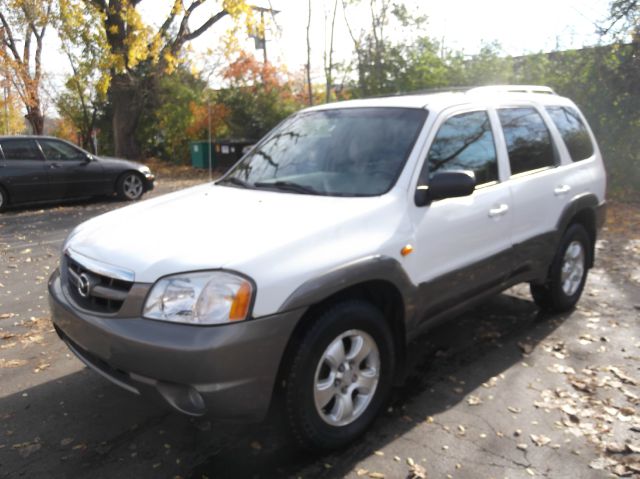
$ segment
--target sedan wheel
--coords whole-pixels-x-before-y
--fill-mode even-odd
[[[138,174],[134,173],[128,173],[121,178],[118,184],[118,195],[123,199],[131,201],[139,199],[142,195],[144,191],[142,180]]]

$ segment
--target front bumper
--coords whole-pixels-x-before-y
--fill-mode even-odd
[[[136,394],[158,395],[177,410],[195,416],[207,414],[218,419],[241,420],[261,420],[268,410],[277,374],[286,345],[297,322],[303,313],[302,309],[232,324],[215,326],[191,326],[132,317],[126,318],[95,314],[80,309],[66,296],[57,269],[49,279],[49,300],[53,323],[60,337],[85,364],[116,384]]]
[[[146,174],[148,175],[144,175],[144,190],[146,191],[150,191],[154,189],[155,176],[152,174]]]

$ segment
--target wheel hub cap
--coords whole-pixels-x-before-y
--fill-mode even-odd
[[[345,426],[356,420],[366,410],[374,396],[378,384],[380,373],[380,361],[378,348],[372,337],[364,331],[358,330],[349,330],[334,339],[325,350],[317,366],[314,378],[314,400],[316,409],[321,418],[327,423],[333,426]]]
[[[585,254],[584,249],[581,243],[577,241],[574,241],[570,243],[565,252],[561,272],[561,281],[563,292],[568,296],[574,295],[582,282],[585,269]]]
[[[123,185],[125,195],[129,198],[134,199],[140,196],[142,192],[142,182],[139,177],[135,175],[131,175],[125,178]]]

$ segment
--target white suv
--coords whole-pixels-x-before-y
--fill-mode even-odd
[[[393,384],[401,381],[406,343],[435,323],[517,283],[529,281],[534,300],[543,308],[558,311],[571,310],[581,295],[588,269],[593,265],[596,234],[604,219],[605,170],[593,135],[575,104],[544,87],[502,86],[458,92],[349,101],[306,109],[288,118],[265,137],[220,180],[117,210],[85,222],[73,231],[64,245],[60,269],[51,276],[49,287],[53,321],[60,336],[83,362],[128,391],[158,395],[180,412],[234,420],[258,420],[266,414],[274,393],[281,392],[292,433],[305,446],[338,447],[362,433],[383,405]]]

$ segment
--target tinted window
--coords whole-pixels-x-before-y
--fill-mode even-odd
[[[41,160],[42,158],[40,153],[34,140],[24,139],[13,139],[11,140],[4,140],[0,143],[6,160]]]
[[[578,161],[589,158],[593,155],[594,151],[593,145],[587,129],[577,111],[572,108],[564,107],[546,107],[547,111],[558,129],[563,139],[573,161]]]
[[[475,173],[477,185],[498,181],[498,173],[497,160],[494,139],[488,114],[483,111],[459,114],[447,120],[440,128],[431,146],[421,178],[421,182],[425,180],[425,172],[430,177],[439,172],[450,170],[470,170]]]
[[[422,109],[396,108],[344,108],[300,113],[286,120],[244,157],[220,184],[242,183],[248,187],[298,192],[340,196],[371,196],[383,194],[392,187],[401,171],[427,115],[427,111]]]
[[[534,108],[511,108],[498,110],[499,116],[503,129],[508,151],[512,175],[555,165],[554,153],[549,132],[542,118]]]
[[[41,146],[46,158],[51,161],[79,160],[86,158],[86,154],[70,145],[61,141],[49,140],[38,140]]]

